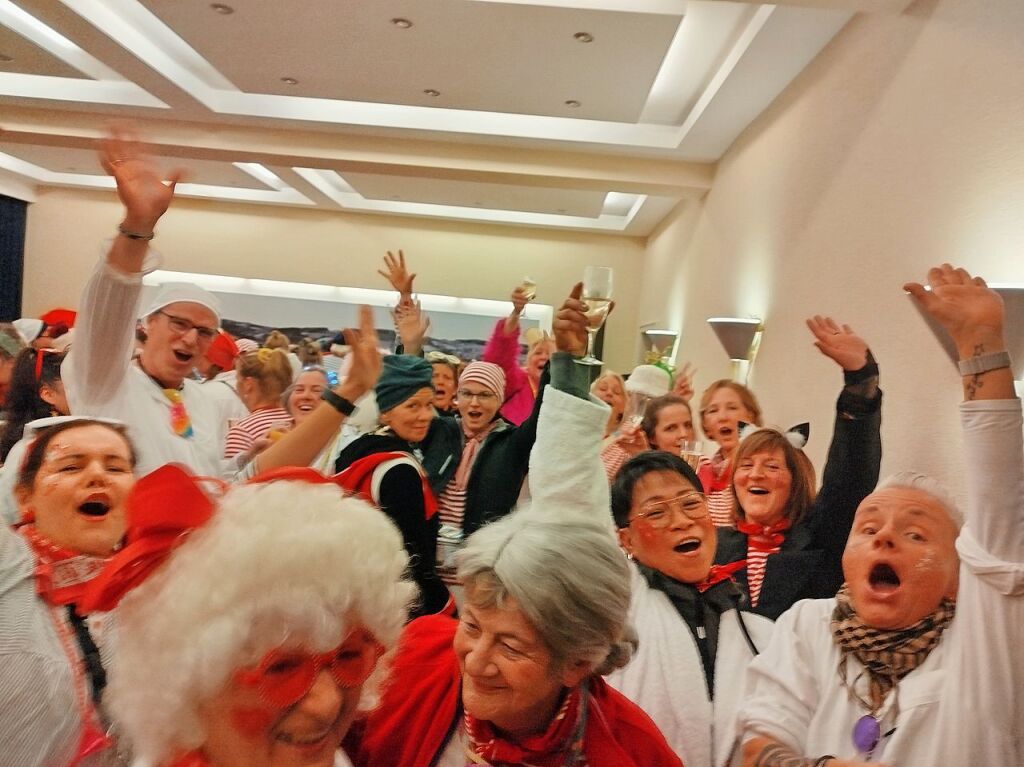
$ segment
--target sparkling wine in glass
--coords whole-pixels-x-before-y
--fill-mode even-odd
[[[680,457],[696,472],[699,466],[703,453],[703,443],[697,439],[690,441],[683,441],[680,445]]]
[[[522,280],[519,286],[528,301],[533,301],[536,297],[537,285],[535,281],[527,275]]]
[[[594,365],[602,365],[602,361],[594,357],[593,350],[596,334],[604,323],[611,305],[613,280],[613,272],[611,268],[596,266],[587,266],[584,270],[582,300],[586,306],[585,312],[588,320],[588,345],[586,357],[576,361],[581,364]]]

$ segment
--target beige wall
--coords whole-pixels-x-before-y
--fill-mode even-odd
[[[539,282],[538,301],[558,305],[588,263],[612,266],[616,273],[617,314],[609,323],[605,360],[624,370],[634,363],[639,272],[644,258],[644,241],[634,238],[303,210],[265,206],[209,203],[179,198],[160,224],[155,244],[165,258],[164,269],[358,287],[387,288],[385,281],[377,274],[384,251],[403,248],[417,277],[416,286],[421,292],[503,300],[526,274]],[[112,193],[44,189],[29,209],[23,311],[30,316],[57,305],[76,306],[81,287],[99,256],[101,243],[113,233],[122,213]]]
[[[699,369],[698,388],[729,372],[724,353],[703,320],[714,314],[758,315],[765,319],[767,331],[750,379],[771,421],[787,426],[802,420],[812,420],[811,456],[820,467],[829,436],[833,400],[842,382],[835,366],[812,347],[802,319],[816,313],[831,313],[867,338],[881,364],[885,393],[883,473],[912,466],[947,477],[954,490],[962,489],[955,406],[960,397],[958,377],[900,288],[906,280],[922,279],[929,265],[949,260],[993,280],[1024,282],[1024,44],[1024,4],[1017,0],[930,0],[916,3],[905,16],[857,17],[735,144],[721,162],[713,187],[699,211],[681,211],[650,238],[642,297],[645,313],[664,314],[680,323],[684,334],[680,358],[691,358]]]

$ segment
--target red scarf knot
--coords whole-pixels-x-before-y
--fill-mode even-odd
[[[737,521],[736,528],[748,537],[748,550],[774,552],[780,547],[785,539],[784,532],[791,527],[791,519],[785,518],[767,526],[748,521]]]
[[[747,566],[747,560],[741,560],[723,565],[712,565],[709,571],[707,578],[702,582],[695,584],[698,591],[702,593],[719,583],[726,580],[732,580],[735,573]]]

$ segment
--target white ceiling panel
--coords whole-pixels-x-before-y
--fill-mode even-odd
[[[353,189],[367,199],[388,200],[455,206],[472,207],[597,218],[601,214],[605,198],[603,192],[515,186],[505,184],[453,181],[433,178],[401,177],[378,174],[346,173],[342,177]]]
[[[81,78],[83,73],[5,26],[0,25],[0,72],[7,73],[36,74],[54,77]]]
[[[429,3],[406,0],[305,0],[300,3],[273,3],[262,0],[232,0],[233,14],[219,14],[204,0],[145,0],[146,6],[243,92],[477,111],[636,122],[681,17],[669,15],[596,11],[459,0],[433,0]],[[391,21],[406,18],[413,26],[402,29]],[[578,42],[576,34],[589,34],[593,42]],[[293,85],[282,82],[282,77],[299,81]],[[228,39],[245,44],[224,45]]]

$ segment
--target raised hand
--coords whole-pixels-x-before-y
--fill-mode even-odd
[[[834,360],[846,371],[857,371],[864,367],[868,360],[868,344],[847,325],[840,326],[830,317],[817,315],[806,320],[806,324],[816,339],[814,345],[826,356]]]
[[[673,386],[672,393],[688,401],[694,396],[693,381],[693,377],[697,371],[689,362],[685,362],[681,369],[676,373],[676,377]]]
[[[580,300],[582,293],[582,282],[575,284],[570,294],[556,314],[553,324],[554,337],[558,351],[568,352],[574,356],[581,357],[586,354],[588,336],[587,332],[588,322],[584,312],[585,304]]]
[[[125,208],[125,217],[122,223],[125,229],[142,234],[150,233],[173,199],[175,187],[184,175],[183,169],[176,169],[165,176],[153,160],[144,153],[136,137],[124,130],[114,130],[101,142],[99,156],[104,171],[115,178],[118,195]]]
[[[374,324],[372,308],[362,305],[359,310],[359,330],[345,329],[343,333],[352,358],[352,363],[347,377],[338,387],[337,393],[353,402],[374,387],[381,372],[382,362],[378,344],[378,337]]]
[[[396,256],[389,251],[385,255],[384,260],[386,271],[378,269],[378,273],[385,277],[395,290],[399,292],[403,300],[411,296],[413,289],[413,284],[416,274],[410,274],[407,269],[403,251],[399,249]]]
[[[921,283],[911,282],[904,285],[903,289],[911,294],[921,307],[947,331],[959,350],[961,357],[969,357],[977,354],[1003,350],[1004,304],[998,293],[989,288],[981,277],[973,277],[964,269],[944,264],[929,270],[927,278],[931,290],[927,290]]]
[[[419,300],[403,306],[398,306],[392,314],[397,334],[406,354],[418,354],[422,348],[425,339],[430,326],[429,316],[423,312]]]
[[[526,290],[520,285],[515,288],[511,294],[510,299],[513,305],[513,310],[516,315],[521,314],[524,310],[526,306],[530,301],[530,298]]]

